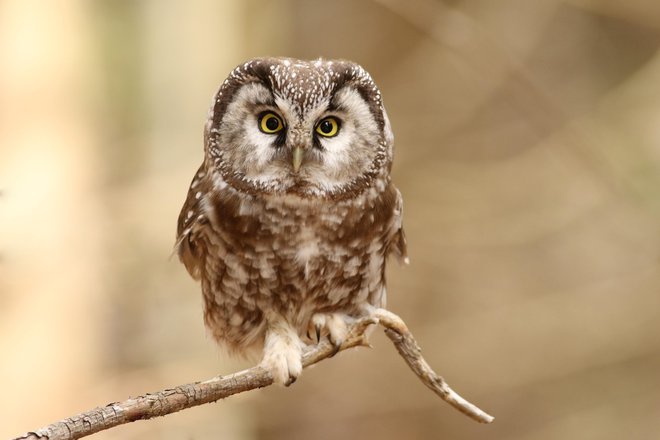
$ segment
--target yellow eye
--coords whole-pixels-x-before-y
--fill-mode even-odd
[[[316,128],[316,132],[322,136],[327,137],[332,137],[337,135],[339,131],[340,127],[339,121],[335,118],[331,117],[328,117],[323,119],[317,124]]]
[[[276,133],[280,131],[284,128],[282,121],[279,116],[271,112],[264,112],[259,118],[259,127],[262,132],[268,134],[272,134]]]

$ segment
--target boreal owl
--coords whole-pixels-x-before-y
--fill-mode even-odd
[[[258,58],[245,63],[234,69],[215,95],[204,131],[205,154],[203,163],[195,175],[178,220],[177,253],[190,274],[202,284],[205,324],[217,341],[232,351],[244,353],[256,348],[264,350],[261,364],[270,371],[276,383],[290,384],[302,373],[301,354],[305,344],[326,336],[338,348],[346,336],[348,323],[385,303],[385,263],[391,253],[407,261],[405,240],[402,228],[402,197],[390,179],[394,139],[379,90],[368,73],[353,62],[321,60],[307,61],[282,58]]]

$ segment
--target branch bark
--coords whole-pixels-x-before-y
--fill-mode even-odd
[[[110,404],[62,420],[15,438],[14,440],[69,440],[78,439],[117,426],[138,420],[144,420],[166,415],[185,409],[223,399],[234,394],[268,386],[274,382],[269,371],[260,366],[256,366],[227,376],[217,376],[206,381],[187,384]],[[491,423],[494,418],[466,400],[452,390],[442,378],[435,373],[421,355],[421,349],[400,317],[384,309],[375,309],[371,316],[359,319],[351,325],[346,341],[340,347],[339,351],[359,346],[368,346],[366,331],[369,325],[379,324],[385,328],[385,332],[406,362],[423,383],[448,403],[471,418],[482,423]],[[316,345],[308,347],[303,354],[302,362],[304,367],[314,364],[335,354],[337,349],[325,340]]]

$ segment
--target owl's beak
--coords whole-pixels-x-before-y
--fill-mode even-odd
[[[298,172],[301,166],[303,160],[304,150],[301,146],[297,146],[293,148],[292,163],[294,172]]]

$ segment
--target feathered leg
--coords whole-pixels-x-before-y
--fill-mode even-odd
[[[275,383],[289,386],[294,382],[302,372],[302,364],[301,360],[303,344],[293,327],[281,316],[271,311],[266,317],[267,327],[265,336],[264,351],[263,358],[260,364],[271,372]]]

